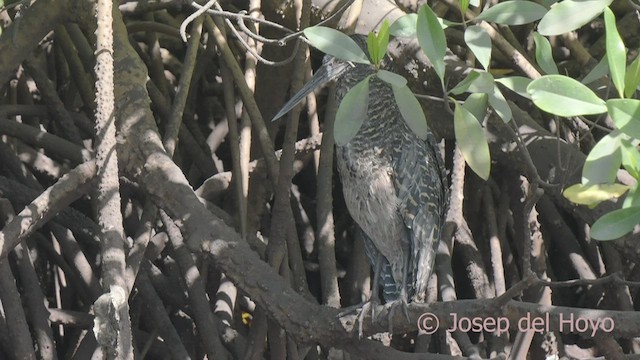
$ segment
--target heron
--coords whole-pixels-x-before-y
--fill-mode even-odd
[[[443,227],[448,206],[448,184],[443,160],[433,133],[428,129],[426,140],[422,140],[410,129],[397,106],[391,86],[374,75],[370,77],[367,115],[361,127],[353,138],[345,144],[336,146],[337,164],[347,208],[364,235],[365,250],[374,272],[371,302],[377,302],[377,294],[381,289],[385,303],[392,304],[398,301],[406,306],[407,302],[425,302],[427,283],[433,269],[435,256]],[[273,120],[280,118],[300,102],[315,89],[332,80],[336,81],[336,99],[339,103],[350,89],[377,70],[373,65],[347,62],[325,54],[322,65],[308,83],[286,103]],[[351,35],[353,39],[367,55],[366,37],[362,35]],[[380,68],[389,68],[392,61],[387,57]]]

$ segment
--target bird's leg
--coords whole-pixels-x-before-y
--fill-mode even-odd
[[[374,270],[374,275],[372,284],[371,293],[369,301],[363,304],[362,309],[358,317],[358,333],[360,338],[362,338],[363,332],[363,327],[364,317],[369,307],[371,310],[371,321],[374,322],[375,320],[375,310],[379,302],[378,294],[379,292],[379,280],[383,261],[383,257],[381,253],[378,253],[376,258]]]
[[[374,267],[374,274],[371,291],[371,294],[368,300],[358,305],[346,309],[338,314],[339,317],[344,316],[360,309],[360,312],[357,318],[358,324],[358,333],[360,338],[363,336],[363,324],[365,315],[370,309],[372,322],[375,320],[375,312],[376,308],[380,302],[378,297],[380,273],[382,268],[383,258],[382,254],[378,253],[376,256]]]
[[[407,284],[407,280],[409,269],[409,258],[407,255],[403,269],[402,276],[402,283],[401,290],[399,296],[397,300],[390,304],[388,322],[389,320],[389,334],[393,334],[393,321],[395,314],[396,306],[401,306],[403,312],[408,323],[410,319],[408,312],[408,299]]]

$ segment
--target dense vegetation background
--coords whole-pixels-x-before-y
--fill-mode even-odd
[[[0,358],[31,359],[110,357],[127,358],[291,359],[304,358],[420,359],[479,358],[636,358],[640,352],[638,303],[640,244],[634,232],[614,241],[598,242],[590,237],[590,226],[603,215],[620,208],[623,200],[610,199],[591,207],[573,204],[561,192],[580,182],[585,159],[598,142],[620,126],[605,115],[559,117],[540,110],[529,99],[500,86],[513,118],[506,123],[490,108],[468,139],[455,134],[452,100],[445,102],[442,83],[413,35],[392,39],[389,49],[395,71],[408,79],[411,90],[418,94],[428,122],[442,144],[451,183],[451,205],[426,304],[409,304],[409,322],[399,311],[392,320],[382,307],[374,320],[365,315],[360,339],[356,313],[337,310],[369,299],[371,275],[360,236],[345,207],[339,179],[333,165],[332,115],[337,110],[329,88],[308,98],[305,106],[273,124],[268,120],[311,75],[322,57],[292,33],[329,18],[323,25],[365,34],[408,13],[417,13],[423,3],[372,1],[221,2],[209,5],[213,11],[185,22],[197,7],[182,1],[131,1],[114,4],[112,23],[108,1],[39,0],[4,3],[0,40],[0,251]],[[609,50],[602,11],[609,5],[626,51],[617,55],[633,74],[640,32],[638,5],[630,1],[580,2],[585,12],[600,8],[577,29],[548,37],[548,49],[534,37],[538,20],[512,26],[495,19],[472,21],[493,2],[465,11],[466,24],[446,28],[445,89],[455,88],[481,62],[465,41],[465,27],[473,22],[490,36],[492,77],[519,76],[532,80],[551,70],[581,81],[591,72],[594,81],[586,84],[603,100],[617,96],[617,73],[597,65]],[[485,138],[492,157],[485,181],[467,167],[459,145]],[[511,326],[507,333],[486,327],[447,332],[454,314],[459,318],[506,319]],[[600,171],[613,173],[616,182],[635,192],[633,156]],[[442,0],[428,3],[438,17],[462,23],[461,2]],[[441,328],[433,334],[417,333],[426,312],[436,315]],[[632,229],[638,218],[614,218],[607,228],[615,229],[617,221]],[[522,319],[540,318],[544,326],[521,324]],[[565,21],[571,24],[583,11],[572,11]],[[627,149],[634,150],[638,143],[631,135]],[[462,90],[454,98],[461,102],[469,96]],[[557,99],[573,107],[570,95]],[[180,38],[183,23],[189,40]],[[636,82],[627,98],[635,97]]]

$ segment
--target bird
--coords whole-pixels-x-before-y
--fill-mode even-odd
[[[343,187],[343,193],[349,213],[363,234],[366,254],[374,272],[372,295],[381,290],[385,303],[392,304],[399,301],[405,305],[410,302],[426,302],[427,283],[433,269],[435,256],[444,224],[448,205],[448,183],[443,159],[433,133],[428,129],[426,140],[421,139],[409,127],[396,103],[392,87],[386,82],[373,75],[369,79],[369,92],[367,114],[362,125],[353,138],[343,145],[336,145],[337,167]],[[312,91],[323,84],[332,80],[336,81],[336,99],[339,103],[351,88],[378,70],[374,65],[348,62],[325,54],[322,65],[311,80],[290,100],[274,118],[279,118],[300,102]],[[353,34],[351,37],[367,55],[366,36]],[[380,68],[391,68],[391,59],[387,56]]]

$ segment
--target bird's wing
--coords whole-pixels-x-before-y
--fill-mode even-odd
[[[441,231],[444,225],[448,198],[448,188],[443,162],[433,135],[429,133],[426,141],[405,141],[403,145],[399,147],[394,157],[396,162],[396,176],[394,180],[399,201],[398,210],[406,225],[411,246],[411,257],[408,270],[410,286],[415,288],[414,298],[420,301],[424,301],[428,279],[432,271]]]

